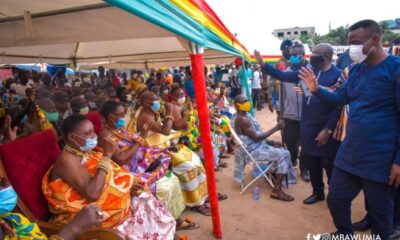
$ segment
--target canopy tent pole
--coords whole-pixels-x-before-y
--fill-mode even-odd
[[[205,168],[206,172],[208,193],[212,215],[213,231],[216,238],[222,238],[222,234],[220,220],[218,201],[218,195],[216,185],[216,181],[214,169],[214,157],[210,126],[210,119],[208,109],[207,96],[206,89],[203,54],[204,52],[204,48],[192,42],[190,42],[192,72],[194,87],[200,127],[200,134],[205,162]]]

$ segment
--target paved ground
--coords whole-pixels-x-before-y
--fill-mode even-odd
[[[259,239],[278,240],[282,239],[299,240],[306,240],[308,233],[322,233],[335,231],[335,229],[325,202],[321,202],[311,206],[302,205],[302,201],[311,194],[311,186],[298,178],[298,183],[290,186],[287,192],[295,197],[295,201],[290,203],[282,202],[270,199],[269,195],[271,188],[261,181],[260,184],[262,192],[260,202],[255,202],[252,198],[252,188],[243,195],[239,194],[240,190],[239,186],[235,185],[233,181],[233,155],[227,161],[230,167],[220,172],[216,173],[217,179],[218,191],[229,195],[228,200],[220,202],[220,209],[223,237],[224,239],[233,240],[250,240]],[[187,210],[183,213],[183,217],[191,217],[201,225],[201,229],[190,231],[183,231],[178,233],[187,235],[190,240],[204,240],[213,239],[211,217],[206,217]],[[266,130],[274,126],[277,117],[265,109],[264,111],[255,113],[257,118]],[[353,204],[353,220],[360,220],[365,213],[363,199],[360,194]],[[276,140],[280,140],[280,134],[276,133],[270,138]],[[249,173],[253,167],[247,166],[246,170]],[[250,177],[246,179],[249,181]]]

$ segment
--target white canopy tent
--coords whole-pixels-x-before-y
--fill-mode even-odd
[[[94,67],[100,64],[107,67],[124,68],[139,68],[186,65],[190,64],[187,41],[166,30],[129,13],[98,0],[39,0],[35,1],[27,0],[1,0],[0,31],[0,64],[36,63],[69,64],[76,66]],[[208,49],[205,53],[205,64],[232,62],[235,57],[227,54]]]

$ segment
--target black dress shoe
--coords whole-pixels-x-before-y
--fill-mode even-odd
[[[371,225],[368,217],[366,216],[360,221],[352,224],[353,230],[356,231],[361,232],[369,230],[371,227]]]
[[[395,225],[392,231],[392,234],[390,235],[389,240],[399,240],[400,238],[400,225],[396,226]]]
[[[303,204],[307,205],[311,205],[317,203],[315,202],[324,201],[325,199],[325,194],[314,194],[312,195],[303,201]]]

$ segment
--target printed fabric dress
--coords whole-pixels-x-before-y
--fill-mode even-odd
[[[259,141],[257,142],[250,138],[245,135],[238,135],[247,150],[257,162],[273,164],[272,171],[281,174],[289,174],[289,183],[295,183],[295,174],[294,169],[291,162],[291,157],[289,151],[283,148],[276,148],[269,144],[265,141]],[[234,165],[234,181],[240,184],[245,177],[244,171],[246,164],[250,162],[250,159],[244,150],[241,147],[236,150],[235,154]],[[262,132],[262,128],[255,119],[248,113],[247,116],[250,120],[253,127],[257,134]]]
[[[98,200],[94,202],[102,211],[104,217],[101,227],[114,228],[118,230],[124,235],[126,239],[135,240],[145,240],[152,239],[156,240],[173,239],[175,232],[176,222],[167,209],[162,201],[158,201],[153,195],[146,190],[148,186],[145,186],[145,191],[137,197],[131,197],[131,189],[134,183],[139,181],[136,177],[110,160],[112,164],[111,170],[106,176],[106,182],[103,191]],[[75,190],[61,179],[57,179],[53,181],[49,181],[49,177],[50,169],[43,179],[42,184],[43,193],[49,204],[49,208],[53,215],[51,222],[58,224],[66,224],[72,221],[82,208],[90,203]],[[78,153],[82,158],[82,165],[87,169],[88,173],[92,176],[96,173],[99,160],[104,157],[101,152],[92,151],[88,153]]]
[[[153,193],[157,192],[156,191],[155,186],[157,185],[154,183],[165,175],[168,169],[171,162],[171,157],[167,150],[168,149],[162,149],[154,146],[152,147],[141,144],[138,149],[136,155],[126,164],[123,167],[140,179],[143,182],[147,184]],[[123,151],[128,150],[131,146],[137,142],[141,143],[144,141],[139,134],[134,134],[122,129],[110,131],[114,134],[113,135],[110,140],[117,143],[119,148]],[[151,171],[146,170],[157,160],[161,161],[160,162],[159,166],[155,169]]]

